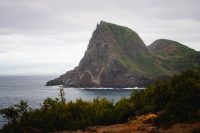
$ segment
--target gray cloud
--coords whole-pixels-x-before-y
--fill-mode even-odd
[[[103,0],[99,1],[95,0],[86,0],[82,1],[78,0],[16,0],[18,1],[10,0],[0,0],[0,16],[1,20],[0,23],[1,29],[5,29],[4,28],[18,32],[22,29],[22,32],[26,31],[32,32],[37,31],[37,33],[50,32],[63,31],[61,32],[72,31],[89,30],[91,26],[95,24],[102,19],[114,20],[118,20],[120,22],[126,21],[130,22],[134,20],[137,21],[136,19],[143,21],[146,21],[150,23],[157,20],[161,20],[168,21],[190,19],[195,20],[199,20],[199,16],[198,14],[199,10],[198,6],[200,3],[198,0],[167,0],[169,1],[161,0],[148,0],[150,1],[142,0],[138,1],[134,0]]]
[[[36,73],[47,72],[47,67],[49,73],[52,69],[52,73],[56,71],[60,72],[70,69],[78,64],[78,62],[83,55],[93,31],[99,21],[103,20],[127,26],[139,33],[139,34],[147,45],[159,38],[166,38],[175,40],[195,49],[200,51],[200,15],[199,0],[138,0],[83,0],[85,1],[79,0],[0,0],[0,61],[1,63],[0,68],[4,66],[4,69],[0,70],[0,73],[5,73],[6,66],[13,72],[21,71],[28,72],[32,70]],[[41,64],[41,68],[34,69],[34,64],[37,65]],[[62,64],[59,68],[57,64]],[[28,69],[24,67],[29,65]],[[60,68],[66,68],[64,70]]]

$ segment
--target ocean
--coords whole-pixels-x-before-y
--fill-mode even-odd
[[[19,103],[20,100],[24,100],[28,102],[29,106],[33,108],[39,108],[41,105],[44,99],[48,97],[52,98],[56,98],[59,97],[59,87],[57,86],[45,86],[45,83],[49,80],[56,78],[58,76],[43,76],[39,75],[41,76],[0,76],[0,109],[10,106],[14,104]],[[116,102],[123,97],[128,97],[130,94],[134,89],[132,88],[64,88],[65,96],[66,101],[74,100],[80,98],[84,100],[91,100],[98,97],[101,98],[106,98],[114,102]],[[5,122],[0,116],[0,128]]]

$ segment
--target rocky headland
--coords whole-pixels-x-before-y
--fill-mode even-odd
[[[101,21],[97,26],[93,33],[84,56],[81,60],[78,66],[62,75],[58,78],[51,80],[46,83],[47,86],[58,85],[62,85],[66,87],[115,87],[119,88],[124,87],[143,87],[148,85],[158,79],[167,77],[175,74],[188,68],[197,67],[199,63],[199,52],[196,51],[178,42],[170,40],[165,39],[161,39],[157,40],[150,45],[146,46],[143,41],[138,34],[134,31],[127,27],[121,26],[103,21]]]

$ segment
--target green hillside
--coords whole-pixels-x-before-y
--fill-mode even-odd
[[[171,75],[175,73],[183,70],[187,68],[194,67],[198,66],[198,65],[195,61],[197,56],[197,52],[194,50],[186,46],[175,41],[165,39],[161,39],[157,40],[147,47],[146,46],[143,41],[138,34],[134,31],[127,27],[121,26],[115,24],[104,22],[103,23],[105,24],[109,27],[111,31],[117,42],[114,49],[118,56],[117,60],[124,65],[134,72],[138,74],[140,74],[144,76],[153,77],[165,75]]]
[[[166,69],[170,70],[172,72],[181,71],[187,68],[197,67],[198,65],[197,61],[198,57],[198,52],[178,42],[170,40],[164,39],[159,39],[152,43],[148,48],[150,52],[156,61],[160,63],[160,65]]]

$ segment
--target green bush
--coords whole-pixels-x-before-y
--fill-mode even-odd
[[[136,114],[144,114],[154,112],[161,112],[160,116],[158,120],[160,122],[166,122],[187,121],[192,120],[199,119],[199,115],[198,112],[200,109],[200,69],[196,70],[188,70],[183,72],[179,75],[176,75],[170,79],[163,80],[157,81],[147,89],[143,91],[137,92],[133,94],[132,93],[131,99],[132,101],[135,105]]]
[[[130,101],[130,99],[124,98],[123,98],[115,104],[115,109],[114,107],[115,111],[114,110],[115,114],[115,118],[117,123],[125,122],[127,121],[129,117],[134,115],[134,106],[133,102]]]

